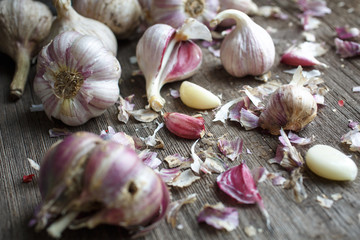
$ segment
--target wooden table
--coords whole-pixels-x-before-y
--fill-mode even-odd
[[[360,232],[360,203],[359,176],[354,182],[338,182],[325,180],[306,170],[304,184],[309,197],[300,204],[295,203],[292,191],[273,186],[270,182],[260,183],[259,189],[271,218],[273,231],[267,230],[259,209],[254,205],[243,205],[235,204],[219,190],[215,182],[217,174],[203,175],[201,180],[184,189],[170,189],[174,200],[182,198],[192,193],[198,193],[198,199],[195,203],[185,206],[178,215],[178,224],[184,225],[182,230],[174,229],[164,221],[143,239],[249,239],[243,229],[251,225],[260,230],[253,239],[358,239]],[[9,85],[14,72],[14,64],[9,57],[0,54],[0,161],[1,176],[0,187],[2,196],[0,200],[0,239],[51,239],[45,232],[37,233],[27,226],[35,208],[41,200],[38,188],[38,174],[27,164],[27,157],[40,162],[46,150],[59,139],[49,137],[48,130],[55,127],[65,127],[62,123],[49,121],[44,112],[30,112],[30,105],[40,103],[39,99],[34,95],[32,83],[36,66],[32,66],[23,98],[15,102],[9,101]],[[342,60],[336,53],[334,45],[335,27],[347,25],[360,27],[360,2],[355,0],[344,0],[345,5],[339,8],[338,1],[328,1],[328,5],[334,12],[321,18],[322,24],[315,32],[318,42],[324,42],[331,48],[320,60],[331,67],[321,70],[326,83],[330,90],[326,97],[326,107],[320,110],[315,120],[300,132],[301,136],[315,136],[315,143],[330,145],[351,156],[359,167],[359,153],[350,152],[347,146],[340,143],[340,137],[349,130],[348,119],[359,121],[359,108],[360,93],[352,93],[352,87],[360,84],[360,57]],[[245,131],[238,123],[229,122],[225,124],[212,122],[214,115],[211,110],[204,115],[207,132],[212,133],[216,139],[226,133],[229,138],[242,137],[245,145],[253,154],[242,154],[250,169],[261,165],[273,172],[284,172],[280,167],[270,164],[266,161],[274,156],[279,139],[260,130]],[[265,28],[270,26],[279,30],[272,34],[276,47],[277,56],[276,63],[272,69],[272,77],[284,83],[289,82],[292,76],[282,71],[292,68],[279,63],[279,56],[295,40],[302,43],[301,29],[297,15],[299,11],[293,2],[279,0],[267,1],[255,1],[260,5],[270,4],[280,6],[289,16],[288,20],[267,19],[255,16],[254,20]],[[216,94],[222,94],[222,103],[234,99],[243,85],[257,86],[261,83],[250,77],[239,79],[230,76],[222,67],[219,60],[204,48],[204,60],[200,71],[189,80],[206,87]],[[135,55],[136,41],[119,41],[118,58],[123,69],[120,86],[122,96],[135,95],[136,110],[142,108],[147,104],[144,79],[140,76],[132,77],[131,73],[138,67],[130,63],[129,58]],[[72,131],[88,131],[98,133],[109,126],[132,135],[144,137],[150,135],[156,127],[155,123],[140,123],[132,119],[125,125],[117,121],[117,109],[114,105],[104,114],[79,127],[67,127]],[[215,204],[220,201],[224,202],[227,206],[238,207],[240,226],[232,232],[218,231],[204,224],[198,224],[196,220],[197,214],[205,203]],[[116,227],[102,226],[92,230],[65,231],[62,239],[122,239],[121,234]],[[165,149],[157,151],[161,159],[168,155],[176,153],[188,156],[193,142],[175,137],[163,128],[158,134],[165,143]],[[180,82],[165,85],[161,93],[166,99],[165,112],[175,111],[194,115],[196,111],[186,107],[180,101],[169,96],[169,89],[179,89]],[[335,193],[341,193],[343,198],[335,202],[331,209],[325,209],[316,202],[316,196],[324,194],[329,197]],[[32,173],[36,174],[33,182],[22,184],[22,177]],[[345,100],[343,108],[338,105],[338,100]],[[232,167],[240,162],[228,162]]]

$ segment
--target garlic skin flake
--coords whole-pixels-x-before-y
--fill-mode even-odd
[[[181,84],[179,92],[180,92],[180,98],[183,103],[187,106],[193,108],[203,110],[215,108],[221,105],[221,102],[219,98],[211,92],[204,88],[191,82],[185,81]]]
[[[136,53],[138,64],[146,79],[146,87],[147,97],[150,107],[155,111],[159,112],[165,106],[165,99],[161,97],[160,92],[163,85],[169,82],[178,81],[191,77],[200,67],[202,60],[202,52],[199,46],[194,43],[191,39],[203,39],[211,42],[211,34],[207,27],[203,24],[194,19],[187,19],[182,27],[177,30],[168,25],[162,24],[156,24],[147,29],[137,44]]]
[[[71,4],[71,0],[53,0],[53,3],[56,8],[57,16],[52,25],[49,35],[44,43],[47,44],[59,34],[66,31],[75,31],[81,34],[86,35],[94,36],[100,39],[104,46],[109,50],[115,55],[117,54],[117,41],[115,36],[109,28],[104,24],[98,21],[88,18],[84,17],[79,14],[72,8]]]
[[[220,55],[221,61],[226,71],[231,75],[237,77],[243,77],[247,75],[258,76],[268,72],[274,63],[275,57],[275,49],[273,41],[271,37],[267,31],[257,24],[244,13],[236,10],[230,9],[231,10],[226,10],[220,13],[211,21],[210,26],[214,27],[226,19],[234,19],[236,22],[236,28],[229,34],[225,37],[221,46]]]
[[[76,11],[83,16],[97,20],[103,23],[109,27],[114,33],[118,38],[125,38],[129,36],[135,29],[140,23],[141,11],[140,3],[136,0],[105,0],[100,1],[96,0],[73,0],[73,6]]]
[[[50,30],[53,18],[52,14],[46,5],[38,1],[26,0],[4,0],[0,2],[0,34],[1,38],[0,51],[11,57],[16,63],[16,67],[15,74],[10,86],[10,93],[13,98],[20,98],[23,94],[30,67],[30,59],[35,56],[40,48],[40,44],[47,36]]]
[[[115,104],[119,96],[119,90],[118,83],[121,73],[121,68],[117,59],[103,45],[97,38],[90,36],[85,36],[75,32],[64,32],[56,37],[52,42],[43,48],[38,57],[37,69],[37,73],[34,80],[34,90],[43,103],[45,112],[49,118],[53,117],[59,119],[68,125],[73,126],[81,125],[93,117],[99,116],[109,107]]]

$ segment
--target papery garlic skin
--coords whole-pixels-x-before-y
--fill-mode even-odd
[[[103,45],[97,38],[90,36],[85,36],[75,32],[64,32],[56,37],[49,45],[45,46],[38,56],[37,71],[34,81],[34,90],[41,100],[44,106],[44,110],[49,118],[53,117],[59,119],[66,124],[71,126],[75,126],[83,124],[91,118],[101,115],[107,108],[115,104],[119,96],[119,90],[118,83],[121,73],[121,68],[117,59]]]
[[[4,0],[0,2],[0,34],[1,38],[0,51],[10,56],[16,63],[16,69],[14,77],[10,87],[10,95],[15,98],[20,98],[23,94],[30,66],[30,59],[35,56],[40,48],[41,43],[49,33],[53,18],[52,14],[46,5],[38,1],[26,0]]]
[[[273,41],[271,37],[266,30],[251,20],[245,13],[233,9],[229,10],[226,10],[220,13],[212,20],[210,25],[214,27],[226,19],[234,19],[236,22],[236,27],[230,34],[226,36],[221,45],[220,54],[221,61],[226,71],[231,75],[237,77],[243,77],[247,75],[258,76],[268,72],[274,63],[275,57],[275,49]]]
[[[117,54],[117,41],[115,36],[108,26],[102,23],[93,19],[88,18],[84,17],[79,14],[72,8],[71,4],[71,0],[53,0],[57,12],[57,16],[52,26],[49,34],[46,40],[45,39],[45,44],[49,43],[53,39],[59,34],[66,31],[75,31],[81,34],[86,35],[94,36],[100,39],[104,46],[109,50],[115,55]]]
[[[185,79],[193,75],[200,67],[202,60],[202,52],[199,46],[189,39],[200,39],[211,40],[211,35],[207,27],[194,19],[187,19],[182,27],[177,30],[168,25],[162,24],[156,24],[147,29],[137,44],[136,53],[138,63],[141,70],[144,74],[146,81],[146,89],[148,101],[151,108],[156,111],[161,111],[165,103],[165,99],[161,97],[160,92],[162,86],[166,83]]]
[[[76,11],[83,16],[97,20],[103,23],[109,27],[118,38],[125,38],[129,36],[135,29],[140,23],[141,9],[140,5],[137,0],[105,0],[101,1],[95,0],[73,0],[73,6]]]
[[[150,18],[153,23],[162,23],[167,24],[175,28],[179,27],[183,24],[185,20],[189,18],[193,18],[207,25],[215,16],[219,8],[219,0],[172,0],[168,1],[160,0],[152,0],[152,4],[150,10]]]

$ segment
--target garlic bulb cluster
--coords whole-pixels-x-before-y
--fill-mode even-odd
[[[68,227],[75,229],[84,227],[93,228],[101,224],[108,224],[120,226],[133,231],[145,231],[150,228],[165,215],[169,202],[169,193],[166,186],[159,176],[150,168],[144,164],[137,154],[132,148],[114,141],[104,141],[99,136],[85,132],[80,132],[67,137],[62,141],[54,144],[43,157],[40,173],[39,185],[43,201],[31,223],[37,231],[47,228],[48,233],[54,237],[59,238],[64,230]]]
[[[238,77],[243,77],[247,75],[257,76],[268,72],[274,63],[275,57],[275,49],[273,41],[271,37],[266,30],[254,22],[244,13],[240,11],[229,9],[231,10],[226,10],[220,13],[211,21],[210,25],[214,27],[226,19],[234,19],[236,22],[236,28],[231,33],[226,36],[221,45],[220,54],[221,61],[226,71],[233,76]]]
[[[269,99],[264,111],[261,114],[259,118],[259,124],[263,129],[267,129],[272,135],[280,135],[280,129],[289,130],[297,132],[301,130],[317,116],[317,104],[314,97],[310,92],[308,88],[303,87],[303,85],[306,80],[302,74],[302,69],[300,65],[294,75],[293,79],[289,84],[279,87],[275,92],[270,95]]]
[[[76,11],[80,14],[86,17],[98,20],[108,26],[118,38],[124,38],[128,37],[139,24],[141,15],[141,9],[140,5],[137,0],[105,0],[101,1],[95,0],[73,0],[73,6]]]
[[[202,60],[202,52],[199,46],[194,43],[191,39],[203,39],[211,42],[211,34],[207,27],[203,24],[191,18],[186,20],[183,26],[177,30],[168,25],[162,24],[156,24],[147,29],[137,44],[136,53],[138,64],[146,79],[146,88],[148,101],[151,108],[156,111],[161,111],[165,103],[165,99],[161,98],[160,91],[165,83],[182,80],[191,76],[197,71],[201,64]]]
[[[38,57],[37,72],[34,82],[34,90],[41,100],[44,106],[44,109],[49,118],[53,117],[59,119],[68,125],[75,126],[83,124],[91,118],[101,115],[107,108],[115,104],[119,96],[119,90],[118,83],[121,73],[121,68],[119,62],[113,55],[97,38],[85,35],[75,32],[65,32],[55,37],[51,43],[43,48]]]
[[[81,34],[93,36],[99,38],[106,48],[112,52],[115,56],[117,53],[117,41],[115,36],[111,30],[104,24],[96,20],[84,17],[79,14],[72,8],[71,4],[71,0],[53,0],[57,12],[57,16],[52,25],[49,35],[45,41],[45,44],[49,43],[53,39],[59,34],[66,31],[75,31]]]
[[[152,0],[152,4],[150,10],[150,17],[153,23],[162,23],[167,24],[175,28],[177,28],[181,26],[187,18],[193,18],[205,24],[209,24],[210,20],[214,18],[217,13],[219,9],[219,0],[174,0],[170,1],[156,0]]]
[[[20,98],[23,94],[30,66],[30,59],[37,54],[41,43],[49,33],[53,18],[52,14],[46,5],[38,1],[26,0],[4,0],[0,2],[0,36],[1,38],[0,51],[10,56],[16,63],[16,71],[10,87],[10,94],[15,98]]]

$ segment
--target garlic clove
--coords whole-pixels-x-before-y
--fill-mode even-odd
[[[165,113],[163,117],[164,117],[165,125],[168,130],[177,136],[182,138],[189,139],[196,139],[201,138],[204,136],[205,132],[205,127],[204,123],[205,123],[204,119],[201,117],[194,117],[179,113],[173,112],[171,113]]]
[[[327,65],[318,61],[315,57],[324,55],[328,50],[327,48],[323,46],[323,44],[316,43],[310,42],[305,42],[298,45],[291,46],[290,48],[285,51],[281,58],[281,62],[289,65],[296,66],[314,66],[318,65],[323,67],[327,67]]]
[[[236,22],[236,28],[229,34],[225,37],[221,45],[220,54],[221,61],[226,71],[231,75],[237,77],[242,77],[248,75],[258,76],[268,72],[274,63],[275,57],[275,49],[273,41],[268,32],[248,17],[244,12],[231,9],[220,12],[211,22],[209,26],[214,27],[226,19],[234,19]]]
[[[0,44],[0,51],[10,56],[16,63],[16,68],[14,76],[10,86],[10,93],[13,98],[18,99],[23,95],[27,79],[30,66],[30,59],[36,55],[41,46],[41,42],[45,39],[49,32],[52,23],[53,17],[47,6],[41,2],[29,0],[4,0],[0,2],[0,33],[2,44]]]
[[[180,89],[180,98],[183,103],[187,106],[193,108],[202,110],[215,108],[221,105],[221,102],[219,98],[215,95],[206,89],[200,86],[190,82],[186,81],[185,81],[181,84]]]

